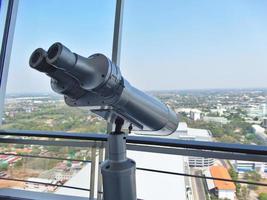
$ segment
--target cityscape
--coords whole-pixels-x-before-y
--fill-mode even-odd
[[[149,92],[164,102],[176,112],[180,120],[178,128],[173,134],[167,137],[174,139],[192,140],[247,144],[256,145],[267,145],[267,89],[236,89],[204,90],[164,91],[153,91]],[[88,108],[72,108],[65,105],[64,101],[60,96],[47,94],[9,94],[6,98],[1,130],[35,130],[54,131],[106,133],[106,122],[96,115],[90,112]],[[26,179],[33,182],[41,182],[54,183],[63,185],[75,179],[88,167],[86,163],[77,161],[73,162],[68,161],[20,157],[20,154],[28,154],[42,156],[55,156],[70,158],[78,160],[91,160],[91,150],[85,150],[81,148],[72,148],[68,147],[58,148],[48,146],[5,144],[1,144],[0,152],[4,152],[7,155],[0,155],[0,177],[15,177],[21,179]],[[181,173],[187,173],[195,175],[203,175],[209,177],[239,180],[244,180],[255,182],[267,183],[267,163],[263,163],[247,161],[223,160],[208,158],[177,156],[178,166],[171,166],[175,169],[179,169]],[[214,200],[218,199],[245,200],[256,199],[263,200],[267,198],[267,187],[212,180],[184,177],[180,181],[178,190],[184,192],[184,199],[193,200],[209,199]],[[1,180],[0,187],[15,188],[45,192],[60,192],[59,188],[50,186]],[[142,163],[136,154],[129,152],[129,156]],[[165,165],[172,162],[165,159]]]
[[[0,199],[47,200],[47,199],[82,200],[267,200],[267,86],[266,82],[267,66],[267,11],[267,1],[256,0],[218,1],[211,0],[199,1],[132,1],[116,0],[110,1],[86,0],[74,1],[0,0],[0,26],[1,42],[0,65]]]

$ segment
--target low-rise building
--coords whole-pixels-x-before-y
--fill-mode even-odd
[[[204,116],[203,119],[203,121],[210,122],[214,122],[224,124],[226,124],[230,122],[226,119],[228,118],[222,117],[214,117]]]
[[[267,177],[267,163],[263,162],[244,161],[239,160],[237,161],[232,161],[232,164],[237,172],[241,174],[248,172],[256,171],[257,172],[263,177]]]
[[[50,179],[36,178],[29,178],[25,184],[25,189],[28,190],[38,192],[49,192],[54,191],[56,187],[49,184],[55,184],[58,182],[55,180]]]
[[[176,131],[176,132],[169,136],[169,137],[178,139],[187,140],[207,141],[212,141],[212,134],[209,130],[203,129],[188,128],[187,124],[184,122],[180,122]],[[189,157],[188,158],[188,165],[191,167],[199,167],[197,168],[208,167],[214,165],[214,161],[215,162],[213,158],[195,157],[191,157],[193,156]]]
[[[207,187],[210,193],[216,196],[220,199],[226,199],[235,200],[235,196],[236,188],[235,184],[232,182],[230,182],[218,180],[205,179],[206,181]],[[231,179],[231,177],[228,172],[228,171],[225,167],[221,166],[212,166],[204,173],[206,177],[220,178],[223,179]]]
[[[265,129],[259,125],[257,124],[253,124],[255,125],[252,125],[253,134],[254,132],[256,136],[266,142],[267,142],[267,136],[265,132]]]
[[[192,109],[190,112],[190,118],[195,121],[203,119],[202,118],[202,112],[200,110],[196,109]]]

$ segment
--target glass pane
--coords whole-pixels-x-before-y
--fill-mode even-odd
[[[91,152],[92,148],[71,147],[53,146],[44,146],[28,144],[25,145],[21,144],[0,144],[0,189],[7,188],[47,193],[61,194],[75,196],[84,196],[88,197],[90,184],[90,172],[92,156]],[[80,182],[76,180],[74,185],[72,179],[80,175],[82,173],[85,179]],[[68,193],[63,191],[68,190]],[[83,190],[79,190],[80,187]]]
[[[2,129],[21,129],[84,132],[90,131],[97,132],[104,132],[106,128],[106,123],[98,117],[89,113],[89,109],[85,108],[70,108],[65,105],[62,95],[58,95],[53,92],[50,86],[50,78],[44,74],[30,68],[28,63],[31,53],[37,48],[41,47],[47,50],[54,42],[61,42],[73,51],[78,53],[84,56],[88,56],[95,53],[102,53],[111,58],[115,5],[115,1],[103,2],[95,0],[90,1],[84,0],[76,1],[68,0],[52,1],[54,0],[42,1],[29,0],[20,2],[18,12],[16,30],[14,38],[12,54],[9,71],[5,109],[3,125]]]
[[[168,200],[179,199],[183,200],[194,199],[209,199],[214,200],[227,199],[234,200],[253,199],[267,194],[266,175],[266,165],[264,162],[242,161],[197,157],[191,157],[175,155],[170,155],[158,153],[129,151],[128,156],[136,161],[137,169],[136,174],[138,199],[153,199],[157,200],[164,199]],[[239,181],[243,182],[231,182],[231,180]],[[217,179],[225,179],[223,180],[215,180]],[[246,183],[250,181],[250,185]]]
[[[136,145],[134,148],[138,151],[131,150],[127,152],[129,158],[135,160],[136,164],[136,177],[137,193],[138,199],[170,200],[178,198],[182,200],[195,199],[214,199],[249,200],[254,198],[258,198],[267,194],[267,185],[266,181],[267,173],[267,165],[263,162],[257,162],[245,160],[233,160],[204,157],[185,156],[168,154],[174,150],[158,146],[150,145]],[[98,184],[100,180],[99,174],[102,158],[101,150],[97,148],[87,147],[67,147],[57,146],[50,146],[34,145],[29,142],[28,144],[0,144],[0,188],[7,188],[18,189],[84,197],[88,197],[90,185],[91,175],[95,174],[95,188],[102,195],[102,189]],[[259,159],[259,157],[247,154],[250,158]],[[229,153],[224,156],[232,156],[235,154]],[[93,163],[97,165],[92,172]],[[203,151],[203,155],[207,156],[208,152]],[[8,137],[8,139],[16,138],[20,141],[18,137]],[[47,184],[39,184],[38,182],[49,183]],[[188,153],[190,149],[183,151]],[[153,152],[148,151],[153,148]],[[164,151],[166,153],[156,153]],[[79,188],[84,190],[77,190]]]
[[[135,86],[151,93],[165,102],[179,114],[181,123],[173,138],[178,138],[235,143],[258,144],[266,144],[267,115],[266,111],[267,101],[267,84],[266,80],[267,66],[267,22],[266,1],[229,0],[223,1],[206,0],[202,1],[177,1],[173,0],[165,1],[161,0],[154,2],[152,7],[151,2],[131,1],[126,1],[125,8],[121,70],[126,78]]]

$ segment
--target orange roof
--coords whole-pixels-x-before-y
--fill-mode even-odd
[[[210,172],[213,178],[214,178],[231,179],[232,181],[232,179],[229,174],[226,168],[222,166],[213,166],[211,167],[210,168]],[[216,180],[214,180],[214,184],[216,188],[217,187],[218,190],[235,190],[236,188],[235,184],[232,182]]]

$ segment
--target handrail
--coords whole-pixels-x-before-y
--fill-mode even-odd
[[[127,136],[127,143],[132,144],[154,145],[166,147],[171,147],[193,149],[201,150],[218,151],[223,152],[238,153],[260,155],[267,156],[267,146],[256,145],[238,144],[225,143],[215,142],[195,141],[191,140],[185,140],[165,138],[154,137],[132,136]],[[78,133],[60,132],[38,131],[4,130],[0,130],[0,135],[20,136],[33,137],[39,137],[58,138],[65,139],[86,140],[103,141],[107,141],[107,134],[87,133]]]
[[[183,150],[187,151],[191,150],[196,151],[202,150],[207,151],[214,151],[223,152],[226,154],[245,154],[258,156],[267,157],[267,146],[246,145],[242,144],[229,144],[225,143],[209,142],[186,140],[181,140],[175,139],[154,137],[132,136],[127,136],[127,143],[134,146],[141,145],[139,150],[143,150],[143,147],[154,148],[164,148],[169,149],[176,148],[176,150]],[[83,140],[84,142],[93,140],[94,142],[99,141],[107,141],[107,134],[85,133],[79,133],[57,132],[35,131],[7,131],[0,131],[0,135],[4,136],[33,137],[40,137],[68,139]],[[208,177],[201,175],[197,175],[185,173],[181,173],[151,169],[137,167],[137,170],[141,170],[156,173],[162,173],[172,175],[184,176],[197,178],[217,180],[232,182],[237,183],[249,184],[261,186],[267,186],[267,183],[253,182],[241,180],[237,180],[225,179],[213,177]],[[3,153],[0,152],[0,154],[34,158],[53,159],[79,161],[74,159],[51,157],[46,156],[30,155],[21,154]],[[84,188],[80,188],[69,186],[63,186],[56,184],[49,184],[40,182],[36,182],[18,179],[0,177],[0,179],[24,182],[29,182],[67,188],[77,189],[91,191]],[[19,138],[16,140],[25,140],[25,142],[31,142],[32,140],[27,139],[23,138]],[[13,140],[10,138],[0,138],[0,142],[6,140]],[[65,141],[56,141],[59,142],[67,142]],[[91,162],[86,160],[85,162]]]

